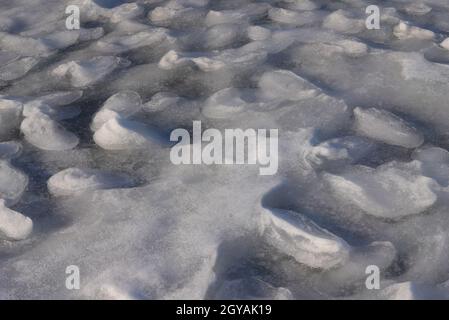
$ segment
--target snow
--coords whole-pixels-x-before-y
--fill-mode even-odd
[[[378,1],[354,0],[220,0],[13,0],[0,2],[0,299],[449,299],[449,155],[448,102],[449,82],[449,5],[447,0],[394,0]],[[258,166],[248,164],[174,165],[170,160],[170,132],[182,128],[192,133],[193,121],[201,121],[202,129],[278,130],[277,174],[260,177]],[[80,30],[67,30],[65,9],[69,5],[79,5],[81,16]],[[70,265],[80,266],[81,290],[67,290],[65,269]],[[380,6],[380,29],[368,30],[366,23],[368,5]],[[380,290],[368,290],[366,266],[378,266],[380,273]]]

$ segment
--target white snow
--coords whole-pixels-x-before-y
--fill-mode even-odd
[[[25,239],[31,234],[33,226],[32,220],[30,218],[26,217],[20,213],[10,209],[6,207],[4,199],[0,199],[0,239],[15,241]]]

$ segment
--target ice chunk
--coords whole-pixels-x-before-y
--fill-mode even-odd
[[[23,108],[23,106],[21,102],[15,100],[5,99],[0,99],[0,140],[6,139],[12,136],[18,128],[20,124],[21,119],[21,115]]]
[[[388,144],[400,146],[407,148],[415,148],[420,146],[424,141],[424,137],[412,126],[397,116],[385,110],[381,110],[374,108],[363,109],[357,107],[354,111],[354,130],[359,134]]]
[[[281,8],[271,8],[268,13],[270,19],[276,22],[297,26],[301,26],[313,24],[315,22],[317,22],[320,16],[316,13],[312,11],[308,11],[300,12],[289,10]]]
[[[221,25],[216,25],[209,28],[206,32],[205,39],[207,48],[212,49],[217,49],[229,46],[238,41],[240,36],[241,31],[241,27],[237,25],[231,24],[219,24]]]
[[[441,186],[445,187],[449,186],[449,152],[444,149],[436,147],[426,147],[419,149],[415,150],[411,157],[414,159],[419,160],[421,164],[421,168],[423,175],[430,177],[437,181]]]
[[[250,39],[254,41],[260,41],[269,39],[271,36],[271,30],[267,28],[260,26],[249,26],[247,30],[247,34]]]
[[[370,140],[362,137],[352,136],[345,136],[347,137],[336,138],[326,141],[312,148],[305,156],[306,161],[307,161],[314,166],[325,167],[330,165],[335,166],[341,166],[345,164],[352,164],[356,162],[372,151],[376,148],[376,144]]]
[[[26,239],[31,233],[33,228],[33,223],[31,219],[25,216],[20,213],[7,208],[4,200],[0,198],[0,239],[15,241]]]
[[[163,42],[168,36],[166,30],[161,28],[154,28],[154,29],[142,31],[135,33],[127,35],[114,35],[112,34],[107,36],[95,43],[94,49],[108,54],[118,54],[126,52],[132,50],[144,47],[151,46],[156,46]]]
[[[37,58],[31,57],[24,57],[9,63],[0,67],[0,80],[6,81],[10,81],[15,80],[22,77],[28,73],[39,61]]]
[[[440,43],[441,44],[439,45],[445,49],[449,50],[449,38],[446,38],[445,40]]]
[[[12,166],[9,162],[4,160],[0,160],[0,197],[6,201],[6,205],[11,206],[16,204],[19,200],[27,187],[28,183],[28,177],[20,171]]]
[[[149,101],[143,105],[143,109],[148,112],[155,112],[162,111],[168,107],[173,105],[177,105],[182,99],[182,98],[172,93],[166,92],[160,92],[158,93],[157,93],[152,97],[150,101]]]
[[[277,300],[292,300],[293,296],[289,289],[281,287],[274,287],[268,283],[252,276],[251,278],[226,281],[221,285],[214,297],[214,299],[233,300],[231,299],[256,300],[264,299]]]
[[[52,75],[62,78],[69,78],[73,87],[86,87],[94,84],[104,79],[108,75],[118,68],[128,67],[131,63],[127,59],[111,56],[98,56],[89,60],[68,62],[60,65],[52,71]]]
[[[393,33],[398,39],[403,40],[409,39],[428,40],[432,40],[435,36],[435,35],[432,31],[409,25],[404,22],[400,22],[394,29]]]
[[[294,257],[298,262],[314,268],[328,269],[344,263],[349,256],[350,246],[342,239],[315,224],[315,223],[299,213],[291,211],[278,209],[263,209],[261,220],[261,233],[266,241],[271,245],[288,255]]]
[[[111,23],[117,23],[123,20],[128,19],[134,19],[139,17],[143,15],[144,13],[144,8],[140,5],[136,3],[126,3],[124,4],[119,6],[112,9],[112,13],[110,19]]]
[[[8,141],[10,142],[0,142],[0,160],[6,160],[11,159],[16,157],[21,153],[22,149],[22,145],[18,142],[12,141]]]
[[[275,99],[302,100],[317,96],[320,92],[319,88],[292,72],[287,70],[277,70],[265,73],[264,73],[260,79],[258,85],[262,92],[262,94],[268,98]]]
[[[134,184],[133,180],[125,174],[101,171],[102,170],[91,169],[69,168],[54,175],[49,179],[47,184],[50,193],[55,196],[68,196],[80,194],[84,192],[102,189],[109,189],[129,187],[133,186]]]
[[[78,116],[81,112],[80,108],[76,107],[52,107],[38,100],[36,100],[24,104],[23,113],[24,117],[32,117],[47,116],[55,120],[59,120],[70,119]]]
[[[404,7],[406,13],[410,15],[419,16],[423,16],[431,12],[433,8],[424,3],[420,2],[413,2],[415,3],[407,4],[406,3],[405,9]]]
[[[215,93],[205,101],[202,111],[203,115],[209,118],[213,118],[217,119],[224,118],[228,118],[243,111],[247,103],[240,98],[240,93],[238,89],[234,88],[226,88]]]
[[[34,39],[30,37],[24,37],[16,35],[0,32],[0,47],[5,50],[12,51],[26,57],[43,57],[48,56],[54,52],[56,48],[52,48],[50,44],[45,43],[42,39]]]
[[[82,97],[83,95],[83,91],[79,90],[75,90],[77,91],[61,91],[55,92],[42,96],[39,97],[33,100],[35,102],[37,101],[50,106],[51,107],[67,105],[76,101]]]
[[[42,150],[56,151],[73,149],[78,145],[79,141],[77,136],[64,128],[58,123],[47,116],[43,115],[33,117],[29,117],[24,119],[21,125],[21,130],[24,135],[26,140],[31,144]]]
[[[433,190],[436,182],[432,179],[418,174],[407,166],[402,166],[396,162],[392,162],[381,166],[375,169],[363,166],[356,166],[346,171],[340,175],[335,175],[327,173],[323,175],[324,180],[328,183],[334,195],[343,201],[354,206],[363,211],[374,216],[393,219],[421,213],[429,208],[436,202],[437,196]]]
[[[364,21],[350,17],[348,13],[343,10],[337,10],[327,16],[323,22],[323,27],[326,28],[331,29],[337,32],[348,34],[356,34],[364,30],[365,26]]]
[[[154,129],[135,121],[127,120],[116,117],[118,118],[113,118],[106,122],[100,129],[96,131],[93,138],[97,145],[106,150],[121,150],[145,148],[155,144],[162,144],[165,142],[160,133]]]
[[[94,131],[98,130],[102,125],[112,118],[119,116],[123,118],[126,118],[136,113],[142,109],[142,103],[141,98],[139,94],[133,91],[122,91],[115,94],[108,99],[104,104],[100,110],[96,113],[94,117],[90,128]]]

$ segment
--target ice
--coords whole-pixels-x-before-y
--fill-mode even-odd
[[[313,85],[309,82],[290,71],[284,70],[277,70],[263,74],[258,84],[264,95],[272,99],[286,99],[295,101],[315,97],[320,93],[318,88]]]
[[[15,141],[9,141],[7,142],[0,142],[0,159],[3,160],[8,160],[16,157],[21,154],[22,148],[22,147],[20,143]]]
[[[7,208],[3,199],[0,199],[0,239],[14,241],[23,240],[27,238],[31,233],[33,228],[33,224],[31,219],[25,216],[20,213]]]
[[[116,117],[109,120],[95,132],[93,137],[96,144],[102,148],[108,150],[121,150],[147,148],[157,145],[162,145],[167,143],[160,132],[139,122],[123,119],[119,117]]]
[[[202,109],[202,113],[207,117],[216,119],[232,117],[232,116],[242,112],[247,104],[245,101],[240,98],[240,94],[238,90],[234,88],[226,88],[215,93],[206,100]]]
[[[99,129],[109,120],[116,117],[126,118],[138,112],[142,109],[142,103],[141,98],[139,94],[133,91],[123,91],[115,94],[108,99],[104,104],[101,109],[97,112],[93,118],[91,128],[93,131],[97,131]]]
[[[375,150],[377,146],[373,141],[362,137],[354,136],[346,136],[344,137],[331,139],[323,142],[315,146],[305,155],[305,159],[313,166],[320,167],[341,167],[347,164],[353,164],[355,163]]]
[[[108,189],[130,187],[134,184],[131,178],[123,174],[110,172],[105,172],[100,170],[92,169],[68,168],[52,176],[47,183],[49,191],[53,196],[69,196],[101,189]]]
[[[449,217],[449,117],[447,97],[449,90],[449,4],[447,0],[340,0],[220,0],[0,0],[0,299],[449,299]],[[170,132],[180,127],[192,134],[192,123],[201,120],[203,129],[278,130],[277,172],[272,176],[260,176],[260,166],[247,164],[225,165],[214,164],[174,165],[170,159],[171,149]],[[80,267],[81,290],[66,290],[66,269],[70,264]],[[380,268],[380,290],[370,290],[365,286],[367,265]],[[80,6],[80,30],[67,30],[67,5]],[[376,5],[380,8],[380,29],[367,29],[367,6]]]
[[[355,120],[354,121],[354,129],[357,134],[392,145],[401,146],[407,148],[417,148],[424,142],[424,138],[419,131],[399,117],[387,111],[374,108],[363,109],[357,107],[354,111]]]
[[[15,80],[22,77],[28,73],[39,61],[39,60],[33,57],[24,57],[9,63],[0,67],[0,80],[6,81],[10,81]]]
[[[356,207],[364,212],[377,217],[395,219],[415,214],[421,213],[430,208],[436,201],[437,197],[433,188],[436,182],[433,179],[419,175],[406,166],[404,167],[397,163],[388,163],[375,169],[364,166],[355,166],[349,169],[340,175],[336,175],[325,173],[323,178],[330,188],[334,195],[343,201]]]
[[[80,88],[89,86],[103,80],[108,75],[117,69],[129,66],[130,62],[125,59],[112,56],[100,56],[84,61],[73,61],[66,63],[60,65],[52,71],[53,75],[62,79],[68,78],[72,86],[75,87]]]
[[[339,238],[326,230],[320,227],[304,216],[296,212],[277,209],[263,209],[261,219],[261,234],[268,243],[286,254],[295,258],[298,262],[314,268],[328,269],[343,264],[349,256],[350,247],[343,239]]]
[[[39,115],[25,118],[22,123],[20,128],[25,138],[29,143],[42,150],[57,151],[69,150],[75,148],[79,142],[79,138],[73,133],[65,129],[64,127],[54,120],[43,114],[37,114]]]
[[[0,141],[7,139],[15,135],[17,129],[19,128],[23,106],[21,102],[15,100],[5,99],[0,99]]]
[[[2,182],[0,185],[0,198],[4,200],[7,206],[13,206],[19,201],[26,189],[28,184],[28,177],[23,173],[19,170],[11,165],[7,160],[0,160],[0,181]]]
[[[229,300],[235,299],[252,300],[268,299],[273,300],[289,300],[293,299],[292,293],[288,289],[281,287],[276,288],[261,280],[256,278],[250,278],[248,279],[240,279],[228,281],[223,284],[215,295],[214,299]]]

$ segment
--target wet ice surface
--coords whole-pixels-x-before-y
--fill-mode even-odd
[[[445,0],[336,1],[314,0],[262,1],[238,0],[143,0],[137,1],[105,0],[13,0],[0,3],[0,298],[183,299],[223,298],[290,299],[308,298],[419,299],[449,297],[449,216],[449,126],[449,3]],[[177,127],[191,130],[193,120],[201,120],[204,128],[279,129],[279,172],[273,176],[259,176],[258,166],[174,165],[170,162],[169,132]],[[68,31],[65,27],[65,6],[76,3],[81,9],[81,30]],[[381,10],[381,30],[365,29],[366,6],[378,3]],[[65,289],[66,266],[78,265],[81,272],[81,290]],[[380,290],[366,290],[366,267],[372,264],[380,268]]]

